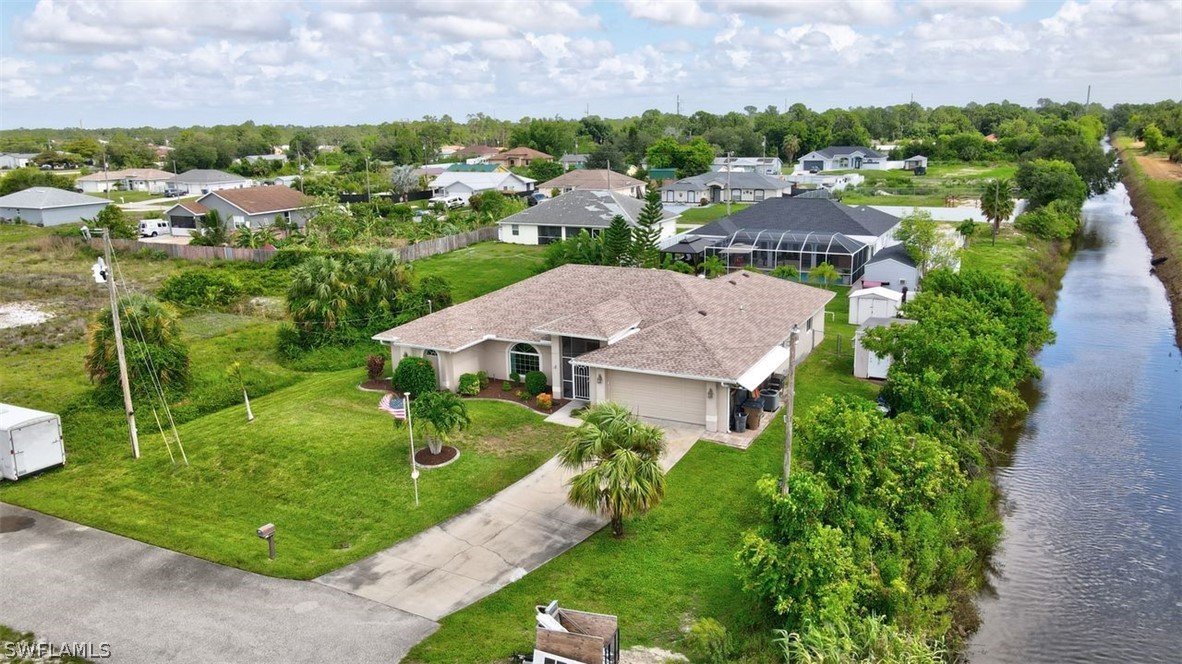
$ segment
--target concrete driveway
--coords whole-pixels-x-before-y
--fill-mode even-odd
[[[411,647],[439,627],[430,620],[315,583],[271,578],[229,568],[0,502],[0,624],[31,631],[53,644],[91,642],[96,653],[100,643],[110,643],[111,662],[326,662],[398,662]]]
[[[566,504],[566,482],[574,473],[561,468],[554,457],[531,474],[468,511],[377,554],[318,578],[318,582],[389,606],[436,620],[470,605],[529,573],[582,541],[607,524],[607,519]],[[702,429],[660,422],[666,430],[668,449],[661,463],[668,471],[691,447],[703,433]]]

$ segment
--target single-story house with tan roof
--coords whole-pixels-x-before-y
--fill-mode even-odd
[[[789,341],[794,325],[798,327],[797,357],[803,358],[824,339],[825,304],[835,296],[828,291],[751,272],[742,272],[710,280],[665,270],[579,265],[566,265],[375,335],[374,339],[390,347],[394,364],[407,356],[426,357],[435,365],[441,387],[455,390],[462,374],[484,371],[497,380],[536,370],[545,373],[556,397],[593,403],[612,401],[625,404],[640,416],[702,426],[708,431],[731,431],[732,416],[749,393],[787,371]]]
[[[527,167],[533,160],[554,160],[553,156],[543,152],[524,146],[520,146],[512,149],[489,156],[487,163],[502,164],[510,168],[521,167]]]
[[[134,168],[130,169],[107,171],[100,171],[77,178],[74,183],[85,193],[105,192],[117,190],[128,191],[144,191],[152,193],[163,193],[169,181],[174,177],[174,173],[152,168]]]
[[[631,196],[640,199],[645,197],[645,183],[635,178],[605,169],[575,169],[567,172],[555,178],[538,185],[538,190],[549,195],[556,189],[561,194],[576,190],[607,190]]]
[[[298,191],[283,185],[273,185],[213,191],[195,201],[208,210],[218,210],[222,218],[232,223],[234,229],[249,225],[254,230],[273,224],[276,217],[281,216],[288,222],[295,222],[302,227],[313,214],[315,201]]]

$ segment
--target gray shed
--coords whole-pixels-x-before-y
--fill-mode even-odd
[[[54,414],[13,405],[0,403],[0,476],[13,481],[28,474],[65,463],[65,453],[61,430],[60,417]]]

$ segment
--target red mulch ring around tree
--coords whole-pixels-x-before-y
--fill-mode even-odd
[[[514,394],[519,390],[524,390],[524,385],[518,384],[510,392],[503,391],[502,385],[506,381],[491,379],[489,385],[473,398],[493,399],[518,403],[526,406],[541,414],[548,415],[558,410],[570,401],[563,399],[554,399],[551,411],[543,410],[537,406],[536,397],[529,397],[527,401],[523,401]],[[553,393],[548,385],[545,393]]]
[[[416,451],[414,457],[417,464],[422,467],[429,468],[437,467],[445,465],[449,463],[459,456],[459,450],[453,447],[445,445],[441,449],[439,454],[432,454],[429,448],[423,448]]]
[[[372,380],[367,380],[359,384],[359,388],[365,390],[381,392],[389,392],[393,391],[391,379],[387,378]]]

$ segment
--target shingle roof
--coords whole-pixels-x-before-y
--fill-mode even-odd
[[[430,187],[434,189],[444,188],[458,182],[463,184],[475,190],[494,189],[504,188],[503,183],[509,179],[515,179],[525,183],[535,182],[535,180],[509,172],[480,172],[452,171],[448,170],[440,174],[430,183]]]
[[[540,190],[547,191],[552,188],[597,189],[619,189],[639,187],[643,187],[644,183],[637,179],[605,169],[579,169],[567,172],[551,180],[538,185]]]
[[[861,152],[867,156],[881,158],[886,158],[884,155],[872,149],[862,146],[832,146],[816,151],[818,154],[822,154],[828,158],[851,154],[855,152]]]
[[[493,156],[490,161],[504,160],[510,157],[516,157],[534,159],[554,159],[554,156],[548,154],[526,146],[518,146]]]
[[[828,291],[747,271],[709,280],[664,270],[578,265],[565,265],[476,299],[453,306],[374,336],[378,340],[455,352],[490,338],[530,342],[547,341],[551,330],[588,338],[605,338],[613,328],[625,328],[635,320],[638,331],[610,345],[577,358],[579,364],[733,381],[788,337],[793,324],[802,324],[835,296]]]
[[[894,260],[911,267],[916,267],[916,263],[907,252],[903,244],[897,244],[879,250],[866,264],[870,264],[887,260]]]
[[[501,148],[491,146],[477,145],[473,145],[462,148],[455,153],[457,155],[492,155],[500,152]]]
[[[76,181],[95,181],[102,182],[107,181],[129,179],[152,180],[167,180],[172,178],[173,174],[169,172],[157,169],[145,168],[134,168],[104,172],[101,171],[77,178]]]
[[[701,191],[711,184],[734,189],[748,189],[781,190],[792,188],[790,182],[772,177],[761,173],[741,171],[723,172],[712,171],[695,176],[682,179],[661,188],[662,191],[686,190]]]
[[[235,189],[219,190],[208,194],[199,200],[204,201],[214,197],[219,197],[249,214],[259,214],[292,210],[309,206],[314,202],[299,192],[284,185],[273,185]]]
[[[0,197],[0,207],[13,208],[41,209],[101,204],[110,204],[109,200],[51,187],[32,187]]]
[[[217,170],[209,169],[192,169],[172,177],[171,181],[176,182],[194,184],[205,184],[231,182],[243,182],[250,179],[241,176]]]
[[[202,215],[208,212],[208,208],[201,204],[195,201],[186,201],[178,203],[167,210],[166,214],[170,213],[175,209],[179,207],[189,212],[194,215]]]
[[[609,226],[613,217],[617,215],[623,216],[628,223],[635,226],[645,201],[614,191],[577,189],[553,198],[545,200],[534,206],[498,221],[500,225],[518,224],[596,228],[605,228]],[[665,218],[670,217],[671,213],[662,213]]]
[[[838,233],[850,236],[881,236],[899,223],[898,218],[883,212],[866,207],[851,207],[832,200],[782,197],[769,199],[695,230],[693,235],[724,237],[743,230],[765,230],[825,233]]]
[[[586,162],[589,158],[589,154],[579,153],[566,153],[558,160],[562,163],[567,164],[574,164]]]
[[[773,166],[779,159],[775,157],[729,157],[723,156],[714,158],[713,165],[722,166],[740,166],[744,167],[763,166]]]

